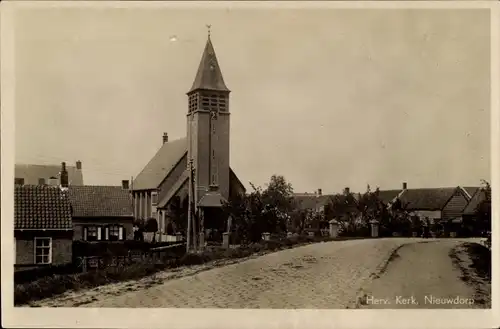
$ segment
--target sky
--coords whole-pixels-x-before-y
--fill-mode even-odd
[[[261,9],[232,7],[211,9],[195,8],[51,8],[25,9],[17,13],[15,25],[15,135],[16,163],[58,164],[63,161],[72,164],[81,159],[85,185],[119,185],[122,180],[136,176],[161,146],[163,132],[168,132],[171,141],[186,135],[187,93],[193,81],[207,37],[206,24],[212,24],[212,40],[226,84],[231,91],[231,166],[247,188],[250,182],[264,187],[273,173],[283,175],[297,192],[311,192],[320,188],[326,193],[341,192],[344,187],[363,192],[367,184],[384,189],[398,189],[404,181],[411,187],[473,186],[490,177],[490,26],[488,10],[432,9]]]

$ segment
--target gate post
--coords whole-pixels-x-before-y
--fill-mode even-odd
[[[377,220],[373,219],[374,220],[370,221],[371,227],[371,236],[374,237],[378,237],[379,235],[379,222]]]
[[[338,236],[338,232],[339,224],[335,219],[331,219],[333,220],[329,221],[329,231],[330,237],[334,238]]]

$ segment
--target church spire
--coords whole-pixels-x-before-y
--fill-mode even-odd
[[[207,41],[199,66],[195,79],[191,88],[188,94],[196,90],[207,90],[222,91],[229,92],[229,90],[226,86],[218,63],[214,48],[211,41],[211,33],[210,29],[211,25],[207,25],[208,31],[208,36]]]

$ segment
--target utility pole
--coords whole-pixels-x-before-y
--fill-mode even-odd
[[[193,238],[192,236],[193,244],[193,249],[197,250],[197,233],[196,226],[198,221],[197,220],[196,202],[195,183],[195,176],[196,170],[192,164],[191,169],[191,184],[192,204],[191,209],[192,215],[191,220],[192,218],[192,228]]]
[[[193,181],[192,183],[193,173],[192,169],[193,167],[193,159],[189,159],[189,183],[190,187],[188,193],[188,219],[186,235],[186,252],[188,253],[190,252],[191,238],[191,233],[192,207],[192,200],[193,196],[192,193],[192,189]]]

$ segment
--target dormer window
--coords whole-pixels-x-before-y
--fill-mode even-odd
[[[38,185],[45,185],[46,183],[45,182],[45,178],[39,178],[38,181]]]
[[[24,185],[24,178],[15,178],[15,185],[19,185],[20,186]]]

